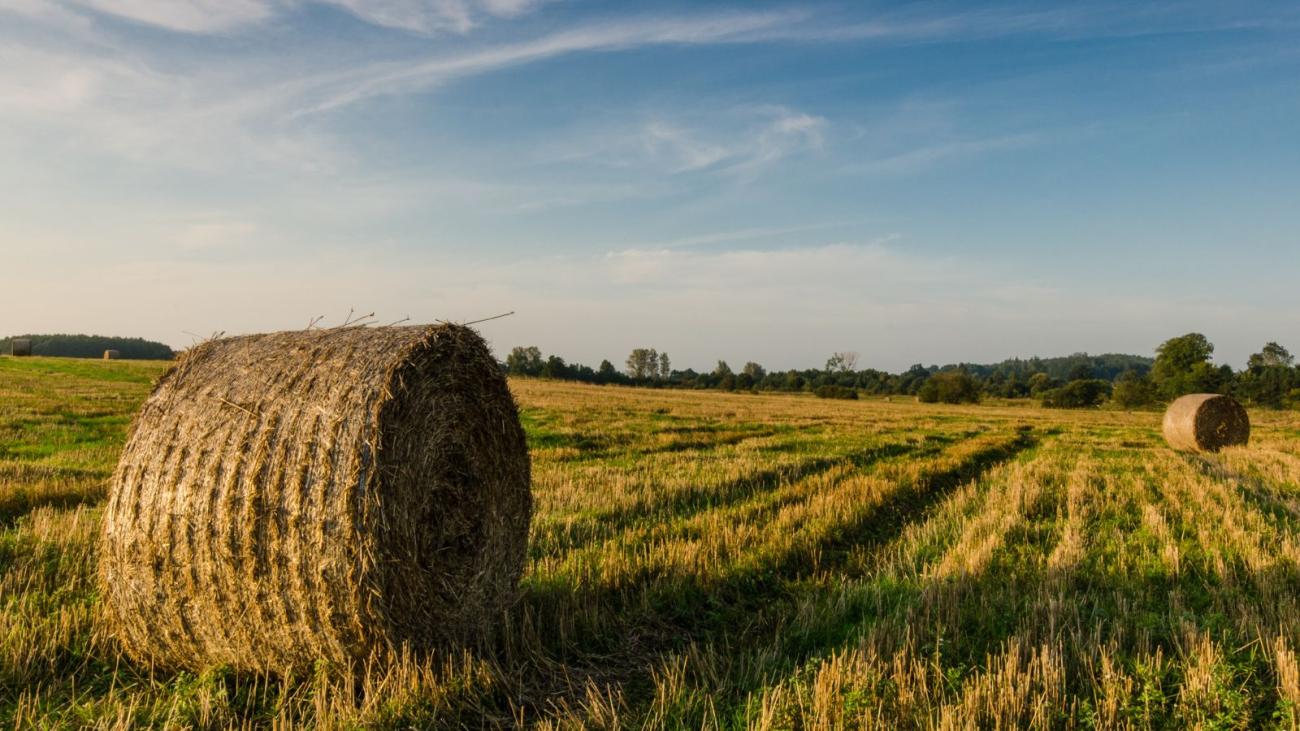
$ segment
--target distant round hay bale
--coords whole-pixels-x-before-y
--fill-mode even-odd
[[[1213,452],[1227,446],[1245,445],[1248,441],[1250,433],[1249,417],[1245,409],[1233,398],[1217,394],[1189,394],[1176,399],[1167,409],[1163,422],[1163,433],[1170,446],[1180,451]]]
[[[32,356],[32,343],[30,339],[26,338],[15,338],[10,341],[11,356]]]
[[[99,577],[106,621],[131,656],[142,662],[192,670],[218,665],[251,670],[287,671],[307,667],[319,659],[340,663],[389,657],[407,647],[419,653],[456,644],[476,645],[490,637],[516,592],[525,557],[532,503],[528,454],[518,414],[500,367],[481,338],[465,326],[342,328],[256,335],[211,341],[193,347],[164,375],[136,418],[113,480],[100,540]]]
[[[103,352],[103,359],[107,360],[120,359],[120,351],[113,349],[108,349]]]

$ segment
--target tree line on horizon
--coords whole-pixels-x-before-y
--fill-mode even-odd
[[[31,341],[33,356],[84,358],[101,358],[105,350],[117,350],[120,359],[169,360],[175,356],[172,348],[162,343],[135,337],[124,337],[78,334],[27,334],[0,338],[0,353],[9,354],[14,339],[27,339]]]
[[[808,392],[826,398],[858,398],[859,394],[883,396],[915,396],[923,402],[976,403],[985,398],[1032,398],[1055,408],[1090,408],[1109,402],[1126,409],[1156,406],[1188,393],[1224,393],[1261,407],[1288,408],[1300,405],[1300,369],[1287,349],[1275,342],[1266,343],[1241,371],[1211,362],[1215,346],[1201,333],[1190,333],[1167,340],[1156,348],[1155,358],[1122,354],[1091,355],[1083,353],[1051,358],[1013,358],[994,364],[915,365],[899,373],[857,368],[857,353],[834,352],[821,369],[769,370],[751,360],[735,371],[721,359],[711,372],[672,369],[669,354],[650,348],[633,349],[621,370],[605,359],[596,368],[568,362],[556,355],[544,356],[537,346],[514,347],[506,359],[505,370],[511,375],[604,384],[749,392]]]

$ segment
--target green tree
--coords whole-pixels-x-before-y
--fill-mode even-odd
[[[1043,394],[1043,406],[1050,408],[1090,408],[1100,405],[1106,398],[1110,390],[1110,384],[1106,381],[1098,379],[1076,379],[1059,388],[1051,389]]]
[[[649,348],[636,348],[629,355],[625,363],[627,375],[635,380],[648,380],[656,377],[659,370],[659,355],[655,349]]]
[[[659,354],[658,361],[658,375],[661,380],[668,380],[671,374],[671,363],[669,355],[665,352]]]
[[[568,366],[562,358],[552,354],[543,365],[541,371],[541,376],[545,378],[556,379],[564,379],[570,377],[570,370]]]
[[[1156,400],[1156,391],[1150,379],[1134,370],[1130,369],[1125,371],[1118,377],[1113,386],[1111,398],[1116,405],[1126,409],[1139,408],[1153,404]]]
[[[784,385],[785,389],[791,391],[799,391],[803,390],[806,384],[806,379],[797,371],[792,369],[785,374]]]
[[[917,394],[919,390],[930,377],[930,370],[920,363],[912,365],[905,373],[899,375],[897,379],[896,392],[904,394]]]
[[[1081,363],[1072,367],[1066,378],[1067,382],[1090,380],[1095,378],[1093,367],[1089,364]]]
[[[1251,355],[1248,361],[1248,368],[1252,370],[1275,367],[1290,368],[1294,362],[1294,358],[1286,348],[1275,342],[1270,342],[1265,344],[1261,352]]]
[[[1057,384],[1046,372],[1036,372],[1030,376],[1028,382],[1030,395],[1036,397],[1040,396],[1045,392],[1055,387]]]
[[[766,374],[765,369],[758,363],[750,361],[745,364],[742,369],[742,374],[746,374],[756,381],[762,379]]]
[[[604,383],[608,383],[617,381],[619,377],[619,373],[610,361],[606,359],[601,362],[597,372],[597,381]]]
[[[1259,405],[1277,408],[1286,406],[1291,399],[1291,392],[1300,382],[1292,365],[1295,359],[1285,348],[1274,342],[1268,342],[1259,353],[1254,354],[1249,358],[1247,370],[1237,378],[1236,390],[1239,395]]]
[[[1157,355],[1151,371],[1152,380],[1160,396],[1170,400],[1188,393],[1218,391],[1222,386],[1222,371],[1213,367],[1209,362],[1215,347],[1201,333],[1191,333],[1164,341],[1157,349]]]
[[[836,385],[825,385],[814,390],[815,397],[829,399],[835,399],[856,400],[860,397],[855,389]]]
[[[541,374],[543,367],[543,361],[540,349],[535,346],[515,346],[507,357],[506,362],[508,372],[513,375],[537,376]]]
[[[719,360],[715,368],[712,373],[717,378],[722,379],[734,375],[733,372],[725,360]]]
[[[941,372],[933,375],[921,386],[917,394],[919,400],[928,403],[934,403],[938,402],[955,404],[960,403],[977,403],[980,399],[980,390],[978,382],[967,372],[958,370]]]

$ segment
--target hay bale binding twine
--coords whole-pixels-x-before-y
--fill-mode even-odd
[[[1247,411],[1233,398],[1217,394],[1189,394],[1176,399],[1167,409],[1163,422],[1163,433],[1170,446],[1177,450],[1199,452],[1214,452],[1224,447],[1245,445],[1249,441],[1250,425]]]
[[[141,662],[196,669],[222,664],[241,669],[278,671],[306,667],[319,659],[340,663],[388,657],[406,647],[419,653],[453,644],[475,644],[489,636],[514,596],[524,562],[531,507],[528,453],[516,408],[499,367],[479,335],[464,326],[347,328],[254,335],[206,342],[191,349],[163,376],[136,419],[113,480],[101,536],[99,577],[107,618],[127,652]]]

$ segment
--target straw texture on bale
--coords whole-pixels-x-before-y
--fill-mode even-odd
[[[1246,445],[1250,434],[1250,425],[1247,412],[1237,401],[1227,396],[1216,394],[1189,394],[1176,399],[1167,409],[1163,422],[1163,433],[1170,446],[1180,451],[1213,452],[1227,446]]]
[[[11,351],[11,356],[32,356],[32,344],[30,339],[24,338],[15,338],[10,341]]]
[[[136,419],[114,476],[101,534],[99,577],[107,621],[128,653],[141,662],[196,669],[219,665],[252,670],[291,671],[321,660],[346,663],[485,641],[514,598],[523,566],[532,506],[528,452],[515,405],[499,366],[481,338],[465,326],[426,327],[347,328],[266,334],[210,341],[191,348],[161,379]]]
[[[109,360],[116,359],[120,358],[120,351],[113,349],[108,349],[103,352],[103,360]]]

